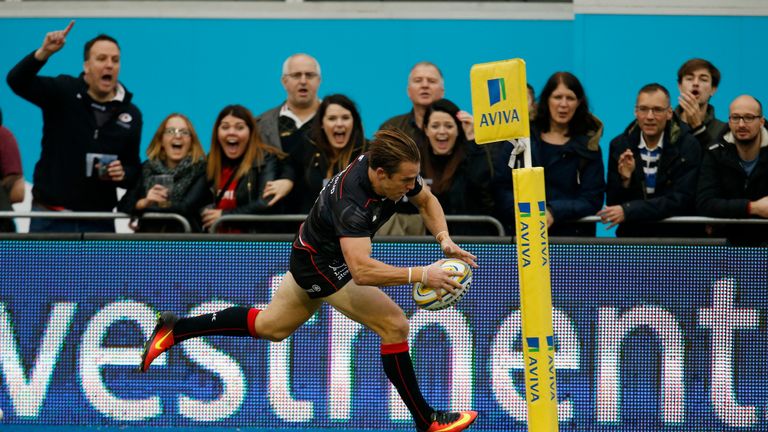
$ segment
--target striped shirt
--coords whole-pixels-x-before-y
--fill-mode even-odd
[[[657,145],[652,149],[648,148],[642,133],[640,135],[640,142],[638,147],[643,166],[643,170],[645,178],[645,183],[646,193],[650,195],[655,193],[656,182],[658,167],[658,163],[661,157],[663,146],[664,133],[662,132]]]

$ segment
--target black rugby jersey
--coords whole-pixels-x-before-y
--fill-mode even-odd
[[[299,233],[298,241],[318,254],[326,256],[333,256],[343,259],[339,237],[373,237],[375,233],[395,212],[395,202],[375,193],[368,177],[369,158],[367,153],[359,156],[348,165],[345,169],[334,176],[321,191]],[[423,179],[418,175],[414,188],[405,195],[410,197],[417,195],[422,189]]]

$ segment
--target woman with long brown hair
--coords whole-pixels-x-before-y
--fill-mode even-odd
[[[569,72],[556,72],[549,78],[540,95],[535,118],[531,123],[530,139],[532,164],[537,167],[543,167],[545,175],[546,213],[549,236],[595,236],[595,223],[583,223],[575,222],[580,218],[593,215],[602,207],[605,189],[603,158],[599,143],[603,130],[603,125],[590,111],[586,93],[578,78]],[[510,227],[514,226],[514,196],[507,161],[511,151],[511,144],[506,142],[496,159],[496,175],[494,188],[500,219]]]
[[[296,184],[292,195],[296,194],[300,203],[296,211],[305,214],[309,212],[316,198],[329,179],[342,170],[365,149],[366,144],[361,117],[353,101],[342,94],[333,94],[323,98],[307,134],[294,134],[295,139],[302,140],[295,145],[300,149],[292,156],[295,158]]]
[[[213,208],[205,209],[202,214],[203,227],[208,229],[224,214],[267,214],[280,212],[280,206],[276,204],[291,190],[293,183],[293,176],[280,151],[263,143],[255,125],[252,113],[242,105],[228,105],[221,110],[214,125],[207,167],[207,176],[213,197]],[[240,232],[244,230],[230,228],[226,232]],[[249,229],[254,232],[265,231],[257,229]]]
[[[467,139],[459,117],[459,109],[451,100],[441,99],[428,106],[425,112],[423,129],[427,138],[427,144],[422,146],[422,162],[421,171],[432,192],[438,199],[447,215],[491,215],[493,211],[493,201],[490,190],[491,173],[490,166],[483,153],[473,141]],[[465,224],[453,226],[449,224],[450,232],[454,234],[473,235],[493,234],[486,225],[474,224]]]

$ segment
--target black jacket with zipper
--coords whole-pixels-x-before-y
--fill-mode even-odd
[[[741,162],[733,136],[729,131],[707,150],[704,156],[698,182],[697,195],[697,209],[702,216],[721,218],[754,218],[748,212],[748,203],[768,196],[768,130],[762,129],[761,144],[757,163],[749,176],[741,166]],[[768,224],[734,224],[732,225],[713,225],[713,235],[718,237],[722,236],[728,238],[731,243],[742,245],[755,245],[768,244]]]
[[[624,132],[611,141],[608,166],[606,202],[608,206],[622,205],[626,221],[618,226],[616,236],[647,237],[673,237],[703,235],[703,228],[692,226],[684,227],[671,224],[651,224],[647,223],[675,216],[693,215],[695,210],[695,193],[698,171],[701,160],[701,145],[684,127],[680,127],[676,122],[669,121],[664,132],[661,156],[658,165],[655,192],[651,194],[646,194],[645,176],[639,148],[641,130],[637,122],[633,122]],[[630,149],[634,155],[635,165],[628,188],[624,188],[618,171],[618,161],[620,156],[626,149]]]
[[[261,164],[255,163],[246,175],[237,180],[237,184],[235,188],[235,197],[237,205],[234,209],[224,210],[221,215],[258,214],[283,214],[284,206],[282,200],[270,207],[268,203],[272,197],[263,198],[263,192],[267,182],[278,179],[288,179],[294,181],[294,172],[287,159],[280,158],[273,153],[264,152],[264,159]],[[292,224],[263,223],[240,224],[228,222],[227,226],[245,226],[244,230],[254,233],[267,232],[291,232],[295,229]],[[284,229],[283,225],[290,226],[289,231]],[[211,193],[216,189],[212,184]],[[212,195],[211,200],[216,196]]]
[[[142,125],[142,114],[131,102],[133,95],[126,90],[123,100],[97,104],[88,94],[88,86],[82,75],[78,77],[63,75],[52,77],[38,76],[39,72],[46,62],[37,60],[32,53],[20,61],[8,74],[7,81],[12,90],[18,95],[41,108],[43,116],[43,131],[41,156],[35,167],[33,178],[33,199],[48,206],[58,206],[77,211],[110,211],[117,205],[116,190],[118,186],[128,188],[133,185],[140,168],[139,150]],[[126,172],[124,181],[115,182],[86,177],[86,153],[116,154]],[[93,106],[101,107],[108,115],[108,120],[98,128]]]

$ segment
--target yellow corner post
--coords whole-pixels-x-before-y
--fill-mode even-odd
[[[521,58],[473,65],[470,73],[475,135],[477,144],[483,144],[509,140],[526,148],[524,155],[525,168],[513,170],[512,176],[514,195],[522,327],[523,353],[525,366],[526,398],[528,413],[528,430],[535,432],[549,432],[558,431],[556,384],[554,361],[555,349],[552,318],[552,305],[544,175],[543,168],[531,168],[529,142],[530,133],[528,113],[525,63]]]
[[[545,194],[543,167],[515,169],[512,174],[515,199],[515,215],[517,239],[518,272],[519,276],[523,350],[525,373],[526,400],[528,411],[528,430],[535,432],[558,431],[556,379],[554,361],[555,350],[552,317],[552,304]]]

